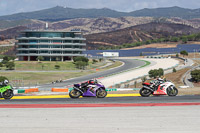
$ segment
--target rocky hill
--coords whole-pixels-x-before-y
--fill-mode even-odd
[[[123,29],[110,32],[94,34],[87,35],[85,36],[87,39],[87,45],[88,49],[95,49],[102,46],[104,47],[109,46],[115,46],[130,43],[134,43],[134,42],[151,40],[160,38],[164,38],[172,36],[176,36],[185,35],[193,33],[198,33],[200,30],[198,29],[193,28],[193,27],[181,24],[164,23],[160,23],[152,22],[153,23],[144,24],[131,27]]]

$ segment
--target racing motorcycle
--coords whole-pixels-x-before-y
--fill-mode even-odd
[[[171,81],[161,82],[157,80],[153,80],[155,81],[151,81],[150,83],[145,83],[141,84],[144,86],[140,89],[140,95],[143,97],[149,97],[151,94],[156,95],[161,95],[176,96],[178,94],[178,90],[175,86]]]
[[[69,96],[72,98],[79,98],[80,96],[87,97],[93,97],[102,98],[106,97],[107,93],[107,92],[104,85],[100,82],[96,80],[90,80],[84,83],[78,84],[74,84],[73,89],[69,92]]]
[[[10,99],[14,96],[13,89],[11,85],[9,85],[9,81],[7,80],[6,80],[1,83],[0,84],[0,98],[9,99]]]

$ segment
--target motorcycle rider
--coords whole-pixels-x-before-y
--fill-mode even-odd
[[[165,82],[166,80],[163,76],[161,77],[156,77],[158,78],[152,81],[151,80],[151,85],[149,86],[155,90],[157,90],[159,85]]]
[[[2,82],[0,82],[0,85],[3,86],[10,84],[9,83],[9,81],[7,79]]]

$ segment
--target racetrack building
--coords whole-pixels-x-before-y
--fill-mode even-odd
[[[71,31],[67,32],[63,31],[53,31],[45,30],[43,31],[25,31],[21,32],[20,36],[17,38],[18,42],[16,43],[17,47],[17,55],[20,61],[37,61],[37,57],[42,56],[44,59],[44,61],[63,61],[70,60],[74,57],[81,56],[85,56],[82,51],[86,51],[86,47],[85,38],[83,38],[82,33],[81,31]]]

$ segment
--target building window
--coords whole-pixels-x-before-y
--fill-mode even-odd
[[[38,48],[38,46],[36,45],[29,45],[29,48]]]
[[[38,51],[29,51],[29,53],[38,53]]]
[[[49,40],[40,40],[40,43],[49,43]]]
[[[19,40],[19,43],[28,43],[28,40]]]
[[[61,51],[52,51],[52,54],[61,54]]]
[[[64,40],[64,43],[72,43],[72,40]]]
[[[37,40],[29,40],[29,43],[32,44],[36,44],[37,42]]]
[[[40,45],[40,48],[49,48],[49,46],[47,45]]]
[[[64,48],[72,48],[72,46],[66,45],[64,46],[62,47]]]
[[[64,54],[72,54],[72,51],[63,51]]]
[[[50,53],[47,51],[40,51],[40,53]]]
[[[80,40],[75,40],[72,42],[76,43],[80,43]]]
[[[51,48],[61,48],[61,46],[59,45],[52,45]]]
[[[60,40],[53,40],[52,42],[55,44],[61,44],[63,42]]]

